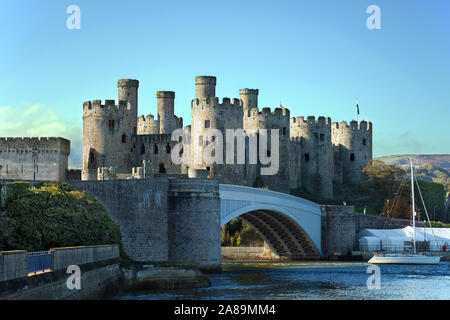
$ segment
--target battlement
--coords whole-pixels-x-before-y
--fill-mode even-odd
[[[257,95],[259,94],[259,90],[258,89],[254,89],[244,88],[245,89],[240,89],[239,92],[240,95]]]
[[[127,103],[126,101],[119,101],[119,105],[116,105],[115,100],[113,100],[107,99],[107,101],[106,99],[102,105],[102,100],[98,100],[86,101],[83,104],[83,111],[84,115],[94,114],[98,113],[100,114],[105,113],[116,112],[120,112],[122,113],[128,110]]]
[[[13,150],[17,151],[21,150],[27,152],[31,152],[31,148],[37,148],[39,153],[44,151],[70,154],[70,141],[64,138],[60,137],[0,137],[0,150],[2,151]]]
[[[221,110],[225,111],[230,109],[231,108],[242,111],[242,104],[240,99],[235,98],[231,99],[227,97],[222,98],[222,103],[219,103],[219,99],[216,97],[213,98],[201,98],[203,99],[196,98],[192,100],[192,108],[196,110],[209,109],[214,109]]]
[[[157,94],[157,98],[169,98],[174,99],[175,97],[175,92],[173,91],[157,91],[156,96]]]
[[[263,107],[261,111],[256,107],[250,108],[249,115],[251,117],[263,117],[267,118],[276,117],[279,119],[287,117],[288,119],[290,115],[290,113],[289,109],[287,109],[275,108],[273,113],[269,107]]]
[[[361,132],[372,131],[372,123],[370,122],[362,121],[358,122],[354,120],[349,123],[349,124],[345,121],[337,122],[333,122],[332,125],[333,130],[339,130],[343,132],[346,131],[359,131]]]
[[[216,77],[212,76],[196,76],[195,79],[195,84],[198,85],[216,85]]]
[[[150,114],[146,115],[148,116],[141,115],[137,120],[137,133],[140,134],[159,134],[160,131],[159,126],[159,120],[155,120],[155,119],[154,115]]]
[[[118,80],[118,87],[133,87],[138,88],[139,86],[139,81],[134,79],[122,79]]]
[[[306,122],[303,116],[299,116],[297,117],[292,117],[290,120],[291,127],[296,127],[294,126],[301,127],[322,128],[327,128],[331,127],[331,118],[329,117],[325,117],[321,116],[316,119],[314,116],[308,116]]]
[[[143,122],[147,121],[145,122],[154,122],[155,120],[155,119],[154,115],[150,114],[149,114],[146,116],[143,115],[139,116],[138,121],[141,122],[141,121]]]

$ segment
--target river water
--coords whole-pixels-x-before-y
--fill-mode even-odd
[[[170,299],[255,299],[259,300],[272,299],[330,299],[334,300],[351,299],[373,299],[380,300],[403,299],[450,299],[450,262],[442,262],[438,265],[379,265],[380,277],[379,288],[367,288],[368,277],[372,277],[369,281],[371,286],[377,285],[373,278],[377,272],[367,273],[369,264],[365,262],[224,262],[222,274],[207,275],[213,284],[207,288],[170,290],[127,293],[117,299],[159,300]]]

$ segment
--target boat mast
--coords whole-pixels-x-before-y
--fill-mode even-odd
[[[414,183],[413,166],[412,159],[410,159],[411,171],[411,183],[412,201],[412,210],[413,228],[413,249],[414,253],[416,253],[416,249],[415,232],[415,217],[416,213],[415,210],[414,187]]]

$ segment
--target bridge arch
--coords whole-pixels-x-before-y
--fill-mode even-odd
[[[295,259],[319,258],[321,254],[321,210],[320,205],[310,201],[282,193],[254,188],[221,184],[219,188],[221,201],[221,226],[238,217],[244,220],[256,230],[277,255]]]

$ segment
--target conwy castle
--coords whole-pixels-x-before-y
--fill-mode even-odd
[[[171,159],[171,150],[181,141],[172,141],[172,131],[178,128],[183,128],[183,120],[175,115],[174,108],[175,91],[160,91],[156,93],[158,118],[152,115],[138,116],[138,80],[124,79],[118,81],[118,104],[113,100],[96,100],[83,102],[83,155],[82,180],[119,179],[151,177],[163,174],[169,176],[206,177],[216,179],[221,183],[249,186],[266,186],[271,190],[289,193],[291,189],[301,188],[324,199],[333,198],[333,183],[358,184],[362,169],[372,158],[372,123],[364,121],[334,122],[328,117],[306,117],[291,117],[289,109],[276,108],[273,112],[268,108],[258,109],[258,89],[239,89],[240,98],[223,98],[221,103],[215,94],[216,77],[208,76],[197,76],[195,80],[196,96],[191,102],[191,125],[184,128],[190,135],[190,145],[185,140],[179,153],[188,152],[193,156],[198,147],[204,149],[214,140],[205,133],[209,129],[217,129],[224,133],[226,129],[241,129],[245,132],[262,129],[279,129],[279,171],[274,175],[259,175],[261,164],[249,164],[248,145],[246,141],[246,164],[213,164],[197,163],[190,165],[174,164]],[[266,155],[270,157],[270,145]]]

